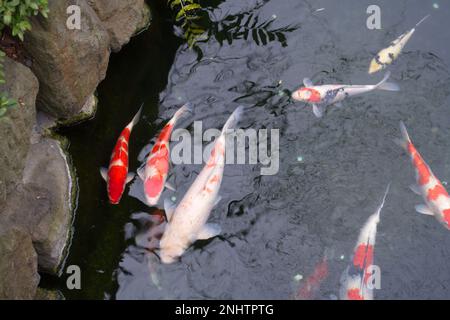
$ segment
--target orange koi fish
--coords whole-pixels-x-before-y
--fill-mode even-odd
[[[128,172],[129,159],[128,154],[128,146],[131,132],[133,128],[139,120],[142,110],[142,105],[141,107],[130,123],[126,126],[120,135],[112,152],[109,168],[101,168],[100,171],[101,175],[107,184],[107,189],[109,200],[111,204],[118,204],[123,194],[126,184],[130,182],[134,178],[134,174]]]

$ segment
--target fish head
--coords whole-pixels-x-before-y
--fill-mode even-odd
[[[123,193],[124,187],[120,188],[120,187],[110,185],[109,187],[108,194],[110,204],[116,205],[119,203]]]
[[[321,96],[320,92],[314,88],[311,88],[303,87],[291,94],[291,97],[295,100],[303,102],[316,103],[320,103],[322,99]]]
[[[371,61],[368,73],[371,74],[375,73],[383,69],[383,65],[377,62],[377,61],[375,58]]]
[[[308,102],[311,97],[312,93],[308,88],[300,88],[292,93],[291,97],[295,100],[304,102]]]
[[[441,209],[442,223],[448,230],[450,230],[450,209],[443,209],[442,211]],[[446,208],[450,208],[450,200],[448,197],[447,199],[447,204]]]
[[[168,226],[160,242],[160,251],[159,256],[162,262],[166,264],[170,264],[175,262],[183,254],[187,247],[180,237],[176,235],[172,236],[170,228],[170,223]]]
[[[160,249],[160,254],[159,255],[162,263],[166,264],[170,264],[176,262],[181,255],[182,255],[185,250],[184,246],[183,246],[176,244],[172,244],[168,246],[163,246],[162,243]]]

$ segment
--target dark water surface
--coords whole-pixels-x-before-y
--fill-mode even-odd
[[[414,182],[414,172],[408,158],[391,140],[399,135],[398,122],[404,120],[415,144],[435,173],[443,182],[450,181],[450,49],[450,5],[448,1],[401,0],[375,1],[226,0],[213,2],[208,12],[217,29],[208,41],[199,44],[199,50],[191,50],[174,35],[169,18],[154,5],[154,21],[150,29],[136,38],[118,54],[113,56],[106,80],[99,87],[99,112],[93,121],[62,131],[70,140],[70,151],[76,168],[80,190],[72,243],[67,263],[79,265],[82,271],[82,290],[69,291],[62,279],[58,286],[67,298],[163,299],[168,298],[291,299],[302,282],[297,275],[307,277],[322,258],[325,250],[334,252],[328,275],[316,296],[318,300],[338,297],[340,276],[348,264],[361,227],[378,206],[388,182],[393,182],[378,227],[375,262],[382,270],[381,290],[375,292],[375,299],[450,299],[450,234],[434,218],[417,214],[413,207],[423,201],[407,188]],[[180,262],[170,265],[161,264],[157,256],[139,246],[141,234],[160,222],[162,210],[146,207],[141,201],[140,181],[136,180],[127,188],[119,206],[108,205],[105,184],[98,172],[99,166],[106,166],[119,133],[132,117],[141,103],[145,103],[144,117],[132,133],[130,145],[130,171],[135,171],[142,161],[158,131],[180,105],[188,100],[195,105],[193,120],[202,120],[204,128],[221,128],[230,113],[240,104],[247,107],[241,127],[280,129],[280,170],[276,176],[260,176],[260,165],[226,165],[221,191],[222,200],[214,209],[209,220],[222,225],[222,236],[197,243],[185,252]],[[433,16],[419,27],[402,55],[391,68],[393,80],[401,86],[401,92],[375,92],[344,101],[344,108],[330,108],[323,119],[315,118],[310,107],[289,100],[289,93],[300,86],[304,77],[310,77],[316,83],[374,84],[382,78],[382,72],[370,77],[366,71],[374,54],[429,13]],[[177,165],[172,168],[170,179],[178,191],[165,190],[162,198],[175,197],[179,200],[194,180],[202,165]],[[270,28],[283,33],[272,38],[257,31],[246,40],[235,33],[249,17],[260,22],[275,19]],[[382,8],[382,30],[368,30],[366,8],[376,3]]]

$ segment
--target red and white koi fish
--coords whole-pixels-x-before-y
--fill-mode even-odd
[[[312,104],[315,117],[322,117],[325,110],[326,106],[335,104],[338,106],[342,106],[341,101],[349,97],[377,90],[395,91],[399,91],[400,89],[398,85],[394,83],[387,82],[390,76],[390,72],[387,72],[382,81],[375,85],[341,85],[337,84],[314,86],[312,82],[308,77],[303,80],[304,87],[302,87],[292,93],[292,98],[295,100]]]
[[[397,139],[396,141],[411,157],[412,163],[416,172],[416,184],[411,186],[410,187],[413,192],[423,197],[425,204],[416,205],[415,208],[417,212],[427,215],[433,216],[445,227],[450,231],[450,196],[438,178],[433,173],[411,141],[405,126],[403,122],[400,123],[400,128],[402,135],[402,139]]]
[[[374,257],[374,249],[378,224],[380,220],[380,214],[385,202],[390,187],[390,183],[386,189],[382,202],[374,214],[371,215],[361,230],[359,236],[358,241],[354,250],[354,254],[352,260],[352,264],[345,270],[341,279],[341,289],[340,296],[342,300],[373,300],[373,288],[370,287],[368,281],[372,275],[369,268],[373,265]]]
[[[328,262],[330,258],[331,260],[332,255],[331,251],[326,250],[324,256],[320,262],[316,265],[312,274],[305,280],[303,284],[299,289],[295,297],[296,300],[309,300],[314,299],[315,296],[320,289],[322,282],[328,277],[329,273],[329,267]]]
[[[385,68],[389,65],[393,63],[398,57],[401,53],[403,49],[414,33],[416,28],[431,15],[428,15],[421,20],[414,28],[405,33],[400,36],[390,44],[390,46],[380,51],[372,60],[369,69],[368,73],[371,74],[379,71]]]
[[[150,206],[156,205],[165,187],[174,190],[172,186],[166,182],[169,169],[169,161],[170,156],[169,141],[174,127],[181,116],[187,112],[192,112],[192,107],[189,103],[186,104],[177,111],[172,118],[164,127],[160,133],[146,161],[146,164],[144,168],[137,171],[138,175],[142,179],[144,188],[144,193],[147,204]]]
[[[126,126],[120,135],[112,152],[109,168],[101,168],[100,171],[101,175],[107,184],[107,189],[109,200],[111,204],[118,204],[121,198],[125,188],[125,185],[131,181],[134,177],[134,174],[128,172],[129,159],[128,154],[128,144],[132,130],[139,120],[142,110],[142,105],[141,107],[130,123]]]
[[[166,229],[160,242],[160,258],[163,263],[171,263],[181,256],[184,252],[193,242],[214,237],[220,234],[221,230],[219,225],[210,223],[206,223],[213,207],[220,201],[219,191],[223,175],[225,160],[226,135],[228,130],[236,126],[242,113],[243,107],[238,107],[229,118],[225,124],[219,137],[215,141],[209,159],[202,170],[181,201],[176,208],[171,204],[169,200],[165,199],[165,208],[168,221]]]

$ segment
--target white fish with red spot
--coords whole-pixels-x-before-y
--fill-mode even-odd
[[[400,145],[410,156],[416,172],[416,184],[411,186],[410,187],[413,192],[421,196],[426,204],[420,204],[415,206],[417,212],[427,215],[433,216],[445,227],[450,231],[450,197],[447,191],[444,187],[441,182],[433,173],[411,141],[406,128],[403,122],[400,123],[400,128],[402,135],[402,139],[397,139],[396,143]]]
[[[395,91],[399,91],[400,89],[396,83],[387,82],[391,74],[387,72],[382,80],[378,84],[372,85],[349,85],[335,84],[315,86],[309,78],[305,78],[303,81],[304,86],[293,92],[291,96],[294,100],[312,104],[313,108],[313,112],[316,117],[322,117],[326,107],[334,104],[338,106],[342,106],[342,101],[347,98],[376,90]]]
[[[220,200],[219,191],[223,175],[225,160],[226,135],[228,130],[236,126],[243,111],[243,107],[238,107],[229,118],[225,124],[219,137],[215,140],[210,157],[202,170],[181,201],[176,208],[171,204],[169,200],[165,199],[165,208],[168,221],[166,229],[160,242],[160,258],[163,263],[171,263],[177,260],[192,243],[198,240],[208,239],[220,235],[221,229],[219,225],[210,223],[206,223],[213,208]]]
[[[148,157],[147,158],[145,167],[136,171],[143,182],[144,193],[146,201],[146,204],[151,206],[156,205],[165,187],[174,190],[174,189],[171,185],[167,183],[167,178],[170,165],[170,153],[169,142],[173,129],[180,118],[187,112],[192,112],[192,104],[187,103],[177,111],[168,123],[164,127],[161,131]]]
[[[368,271],[368,268],[373,265],[374,257],[374,252],[377,230],[377,226],[380,220],[380,215],[390,188],[390,183],[386,189],[382,202],[375,212],[370,216],[360,232],[357,243],[355,247],[352,259],[352,263],[344,272],[341,279],[341,287],[340,296],[342,300],[373,300],[373,289],[368,286],[368,281],[371,275]]]

